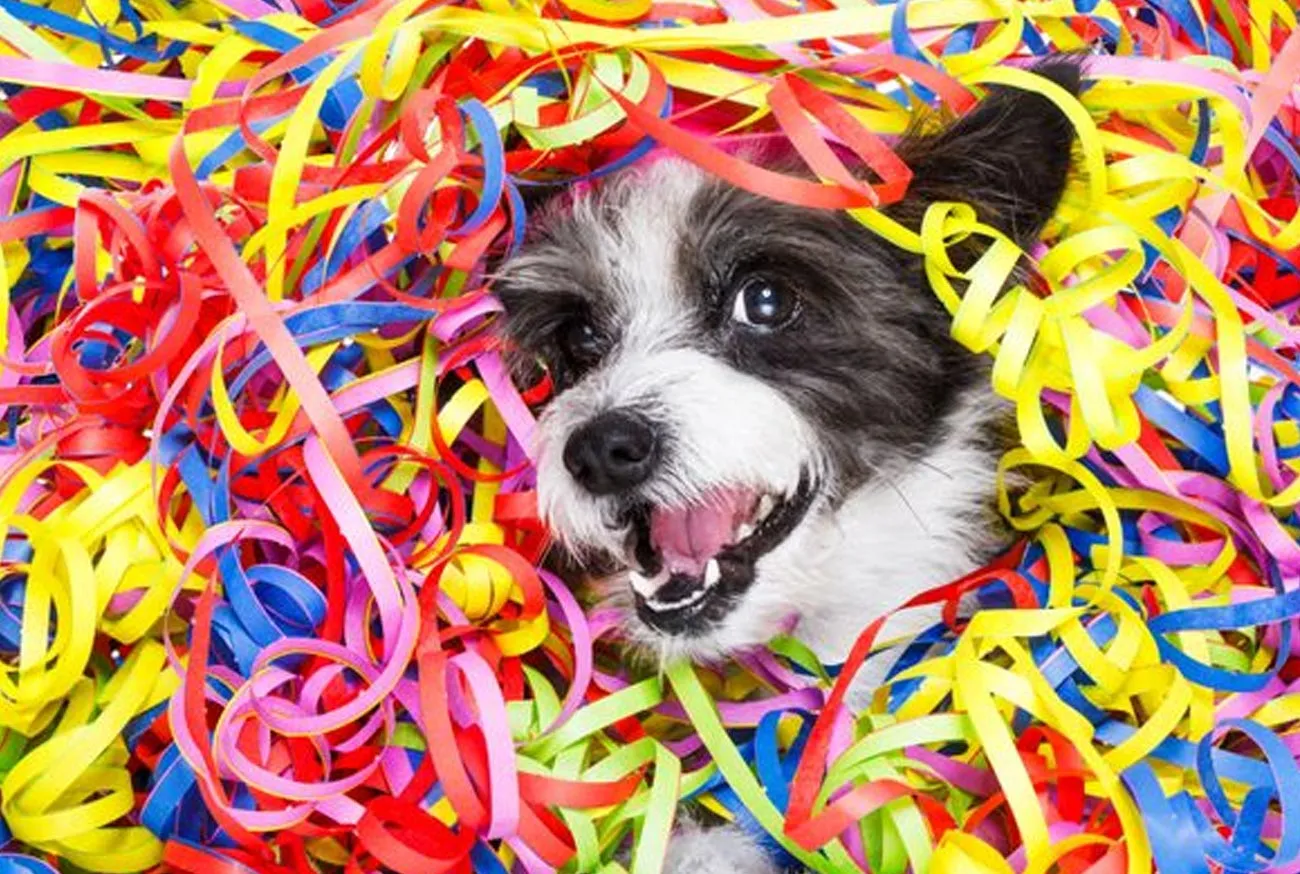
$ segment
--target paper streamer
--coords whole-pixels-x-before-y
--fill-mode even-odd
[[[0,871],[448,872],[658,872],[683,798],[754,833],[778,860],[822,872],[1300,872],[1300,477],[1300,378],[1295,367],[1300,299],[1300,35],[1288,0],[994,0],[614,2],[190,0],[186,3],[0,1]],[[767,197],[854,213],[868,232],[918,254],[961,342],[992,359],[994,388],[1014,403],[1022,441],[1001,466],[1033,484],[1001,505],[1020,539],[999,561],[907,604],[944,604],[948,623],[890,642],[874,622],[844,666],[822,666],[795,640],[783,639],[728,666],[636,674],[622,657],[616,622],[540,568],[549,541],[535,509],[528,447],[550,384],[514,385],[494,333],[489,264],[519,242],[526,226],[523,191],[596,181],[659,148]],[[1079,132],[1078,170],[1021,286],[1007,281],[1016,250],[965,204],[935,204],[918,230],[898,226],[877,209],[903,196],[911,173],[889,148],[918,112],[965,112],[989,86],[1028,89],[1058,103]],[[753,137],[786,138],[817,164],[815,182],[748,166],[728,144]],[[1081,101],[1026,71],[1033,58],[1057,50],[1093,54]],[[895,664],[867,713],[849,713],[842,696],[867,657]],[[958,239],[984,253],[963,274],[946,254]],[[847,149],[874,170],[866,185],[838,163]],[[972,591],[987,609],[963,625],[954,605]]]

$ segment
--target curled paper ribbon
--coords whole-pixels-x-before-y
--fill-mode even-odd
[[[683,798],[754,833],[778,860],[825,872],[1300,872],[1300,663],[1297,659],[1300,414],[1294,319],[1300,300],[1300,122],[1296,10],[1284,0],[1134,2],[915,0],[886,4],[568,0],[527,9],[497,2],[195,0],[182,5],[0,2],[0,556],[0,872],[90,871],[441,872],[659,871]],[[846,664],[829,669],[788,638],[723,669],[670,665],[663,679],[627,668],[612,616],[587,610],[541,563],[548,543],[532,491],[533,412],[551,385],[515,385],[489,323],[498,315],[486,266],[523,240],[526,192],[591,184],[657,150],[669,150],[752,192],[808,207],[849,210],[871,232],[918,256],[960,342],[993,359],[993,388],[1015,405],[1022,445],[1002,459],[1002,474],[1032,483],[1000,507],[1021,541],[991,566],[915,599],[944,609],[947,622],[888,646],[872,624]],[[1079,169],[1027,272],[1012,272],[1023,254],[964,203],[937,204],[911,229],[879,209],[905,196],[911,174],[889,145],[923,111],[964,113],[988,86],[1029,90],[1057,103],[1078,131]],[[1036,54],[1091,50],[1087,90],[1078,100],[1025,69]],[[797,178],[748,164],[736,142],[783,139],[811,172]],[[867,657],[895,661],[867,713],[848,713],[843,696]],[[971,592],[986,610],[961,624],[955,605]]]

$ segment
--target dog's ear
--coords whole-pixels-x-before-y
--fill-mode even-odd
[[[1023,246],[1033,242],[1055,210],[1067,182],[1075,136],[1072,124],[1055,104],[1038,94],[1010,87],[994,86],[972,110],[938,132],[912,131],[901,140],[896,151],[914,172],[906,197],[889,211],[897,218],[915,228],[930,203],[948,200],[973,204],[984,222],[994,225]],[[1077,97],[1085,68],[1082,55],[1058,55],[1036,64],[1031,71],[1052,81]]]

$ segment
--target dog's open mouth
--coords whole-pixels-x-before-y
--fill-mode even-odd
[[[801,522],[812,503],[814,491],[810,477],[804,476],[792,494],[780,495],[739,488],[714,489],[702,503],[677,508],[642,505],[632,513],[629,549],[633,558],[630,576],[639,618],[649,626],[669,635],[698,634],[718,622],[754,581],[756,561],[783,542]]]

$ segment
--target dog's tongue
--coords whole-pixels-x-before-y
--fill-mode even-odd
[[[749,490],[727,489],[713,492],[704,503],[686,508],[672,509],[655,508],[651,513],[650,526],[651,543],[661,556],[666,570],[670,573],[701,577],[708,561],[730,542],[733,532],[751,509],[755,494]]]

